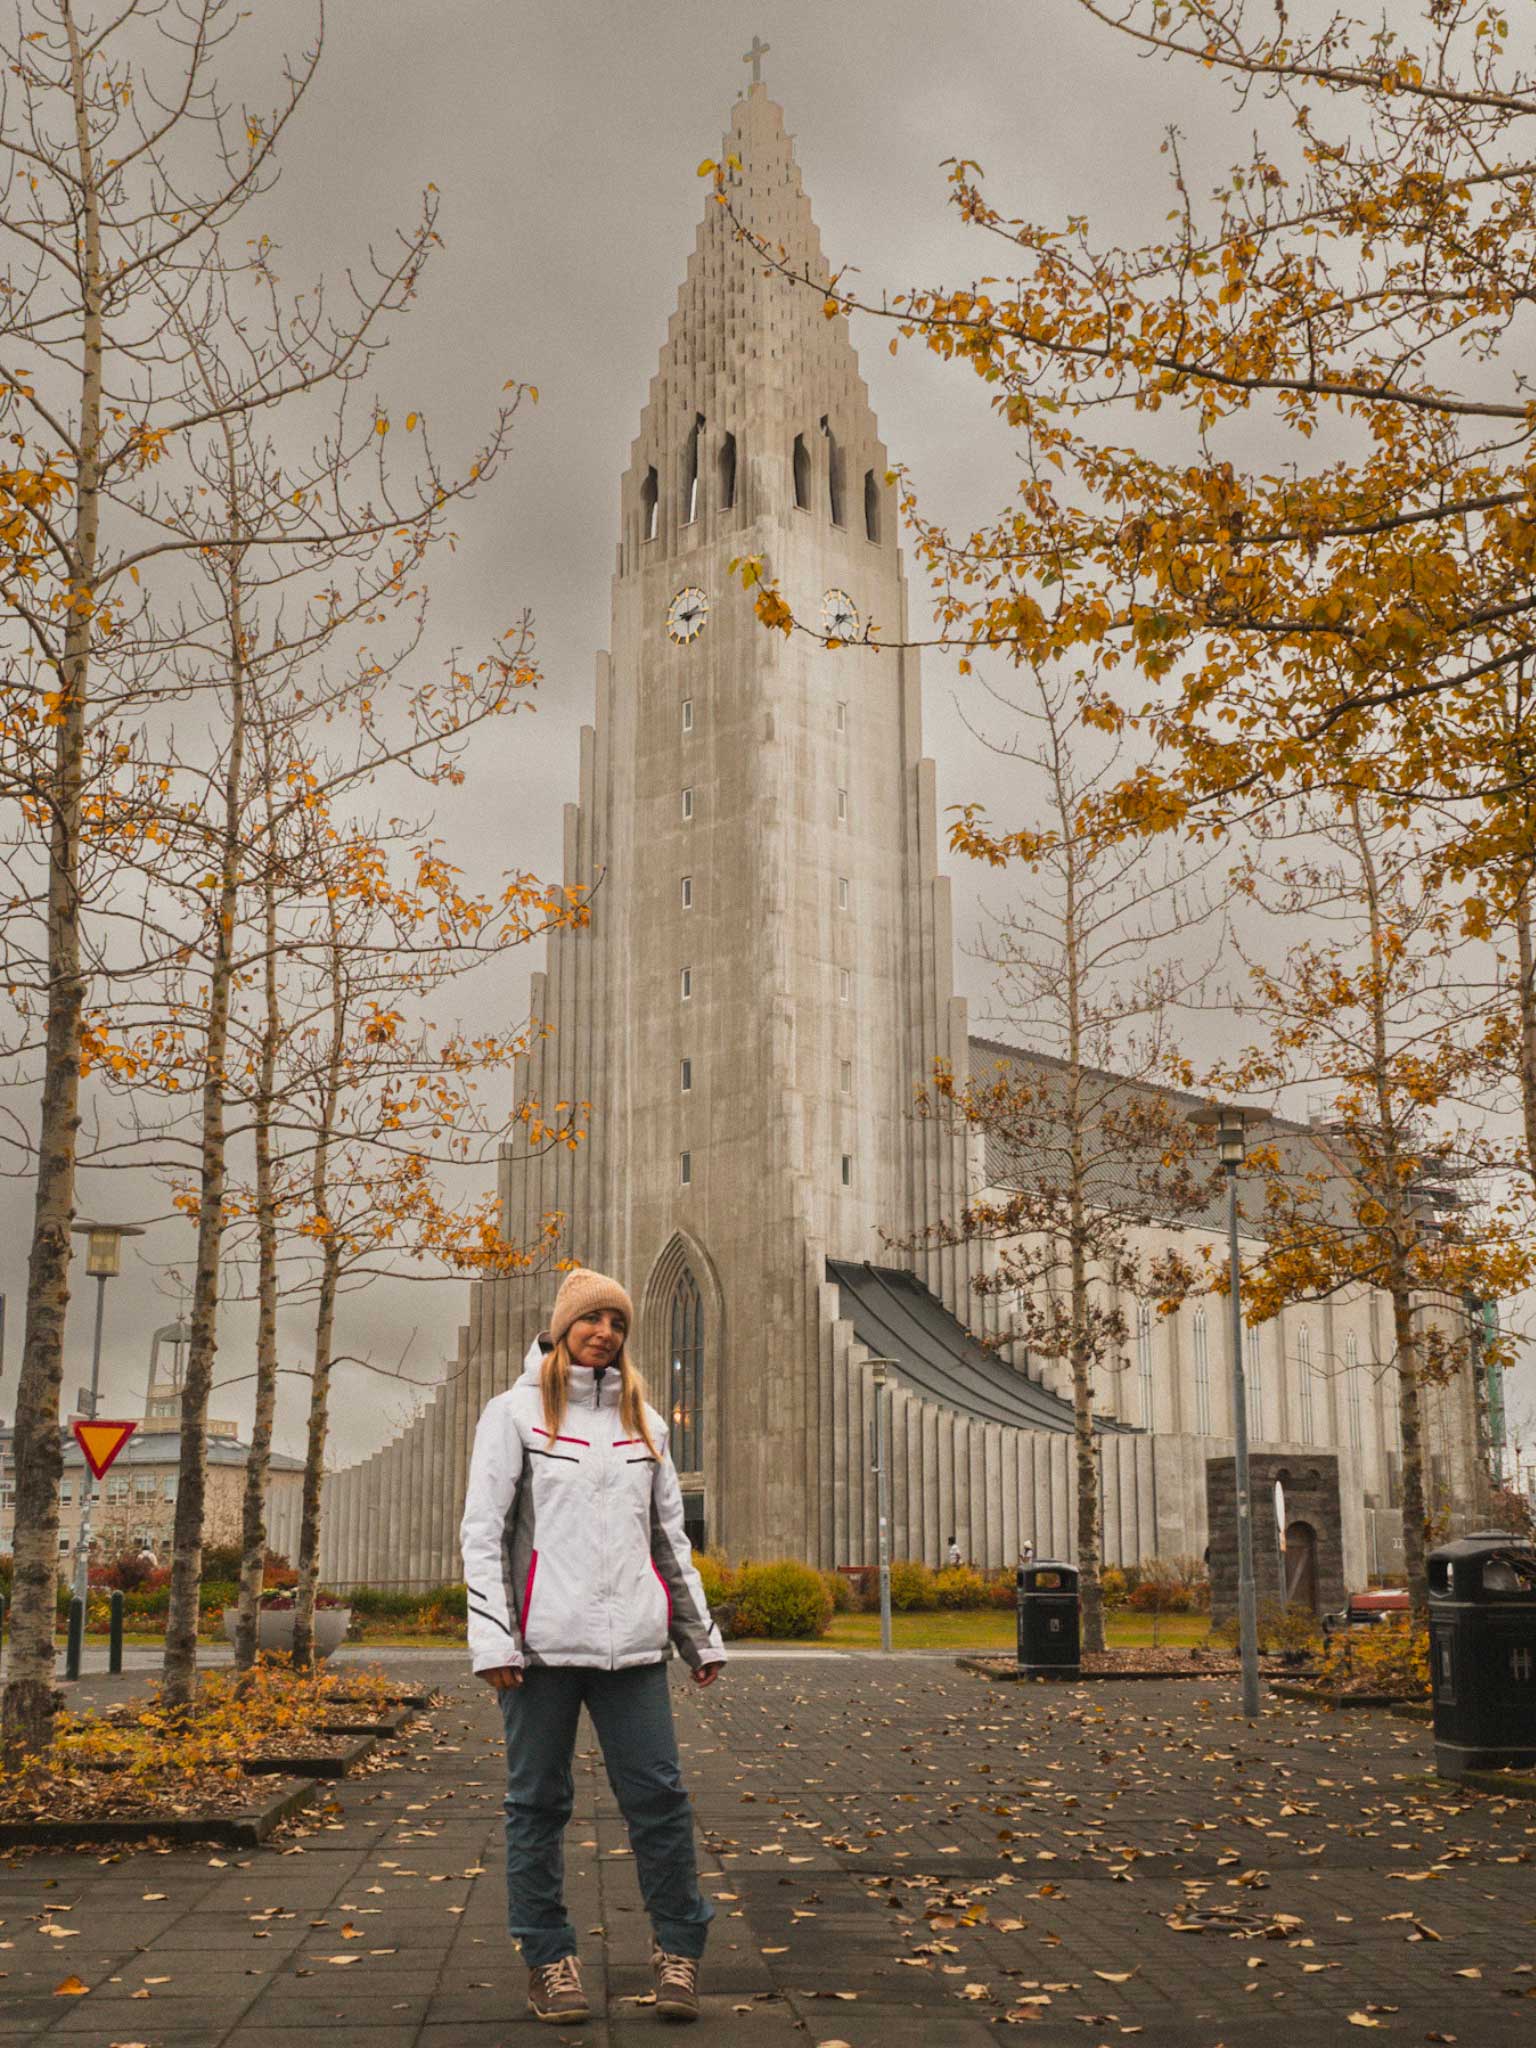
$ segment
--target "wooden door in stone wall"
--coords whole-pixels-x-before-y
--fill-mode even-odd
[[[1315,1529],[1305,1521],[1293,1521],[1287,1525],[1285,1558],[1287,1605],[1302,1608],[1315,1616],[1319,1612],[1317,1538]]]

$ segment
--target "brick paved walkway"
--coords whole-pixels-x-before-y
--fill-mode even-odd
[[[708,1891],[719,1901],[704,1977],[706,2013],[693,2042],[842,2042],[862,2048],[977,2048],[1010,2019],[1036,2041],[1174,2048],[1308,2048],[1370,2037],[1493,2048],[1536,2040],[1536,1807],[1459,1796],[1427,1780],[1427,1731],[1374,1713],[1344,1718],[1278,1706],[1254,1734],[1233,1718],[1229,1691],[1182,1682],[1078,1690],[994,1686],[931,1658],[742,1656],[709,1694],[673,1674],[684,1761],[698,1807]],[[43,1854],[0,1860],[0,2044],[44,2034],[70,2048],[301,2048],[304,2029],[332,2048],[489,2048],[545,2036],[523,2016],[523,1973],[502,1930],[499,1718],[456,1660],[429,1667],[454,1700],[414,1732],[409,1769],[348,1782],[306,1828],[261,1850]],[[569,1897],[599,2020],[554,2038],[639,2046],[659,2024],[644,2003],[648,1933],[622,1831],[595,1748],[582,1747],[568,1855]],[[71,1973],[92,1987],[85,1997],[52,1995]]]

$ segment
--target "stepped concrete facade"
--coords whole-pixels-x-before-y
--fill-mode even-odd
[[[974,1042],[952,980],[952,915],[915,652],[857,645],[870,622],[888,642],[906,639],[907,599],[888,462],[845,321],[747,252],[711,195],[622,480],[610,651],[597,658],[594,719],[582,732],[577,799],[565,812],[564,880],[591,893],[591,925],[552,938],[531,1008],[545,1029],[520,1080],[531,1100],[590,1104],[587,1137],[574,1149],[514,1145],[500,1164],[504,1230],[527,1243],[557,1214],[565,1252],[624,1279],[638,1305],[635,1357],[671,1433],[694,1539],[740,1556],[795,1555],[829,1567],[875,1557],[871,1355],[892,1357],[893,1552],[938,1562],[951,1534],[979,1565],[1073,1548],[1071,1411],[1056,1368],[975,1342],[1007,1339],[1006,1305],[975,1293],[981,1249],[891,1250],[960,1208],[993,1168],[964,1135],[911,1113],[915,1092],[940,1058],[956,1070],[1029,1051]],[[476,1283],[448,1376],[413,1423],[373,1457],[327,1479],[322,1569],[329,1583],[429,1584],[458,1576],[457,1528],[473,1429],[485,1402],[512,1382],[552,1300],[557,1275]],[[1139,1323],[1135,1357],[1101,1389],[1105,1558],[1122,1563],[1206,1548],[1206,1459],[1231,1452],[1223,1319],[1215,1306]],[[1379,1303],[1364,1295],[1285,1315],[1259,1335],[1257,1438],[1270,1450],[1331,1446],[1339,1458],[1347,1570],[1363,1578],[1376,1538],[1368,1512],[1389,1512],[1396,1423]],[[723,146],[734,207],[800,271],[827,274],[781,110],[756,83],[738,101]],[[1444,1488],[1465,1496],[1475,1461],[1470,1390],[1454,1385],[1429,1396],[1431,1441]],[[730,562],[759,555],[801,617],[848,646],[765,631]]]

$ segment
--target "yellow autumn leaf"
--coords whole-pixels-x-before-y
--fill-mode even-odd
[[[54,1988],[53,1995],[73,1997],[88,1994],[90,1987],[77,1976],[71,1975]]]

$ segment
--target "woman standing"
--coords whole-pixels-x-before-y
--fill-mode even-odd
[[[665,1422],[647,1403],[625,1345],[634,1323],[631,1299],[618,1281],[578,1268],[562,1281],[547,1334],[534,1341],[517,1384],[487,1404],[477,1428],[461,1530],[472,1668],[496,1689],[505,1724],[508,1778],[506,1835],[509,1927],[529,1967],[528,2007],[538,2019],[568,2025],[588,2017],[573,1929],[563,1901],[562,1836],[573,1809],[572,1761],[580,1709],[588,1709],[625,1822],[652,1930],[657,2012],[674,2020],[698,2018],[697,1968],[714,1910],[699,1890],[691,1803],[682,1783],[666,1674],[674,1644],[701,1686],[714,1681],[726,1657],[692,1560]]]

